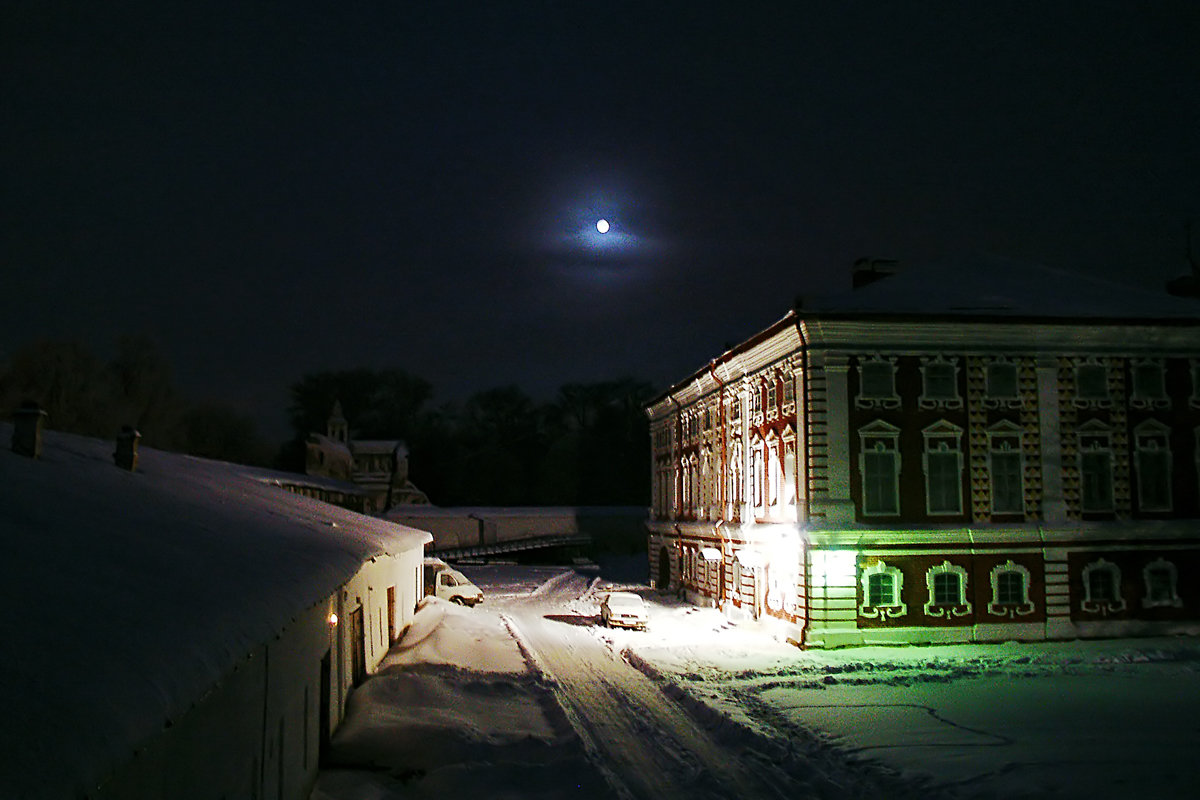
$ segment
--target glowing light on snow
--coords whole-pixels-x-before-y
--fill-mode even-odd
[[[601,234],[607,233],[610,229],[610,223],[605,219],[601,219],[597,221],[596,226],[597,231]]]

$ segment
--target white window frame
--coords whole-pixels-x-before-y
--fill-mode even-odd
[[[1134,464],[1137,483],[1138,509],[1144,512],[1170,512],[1173,508],[1173,460],[1170,445],[1170,427],[1157,420],[1147,419],[1134,428]],[[1150,482],[1143,479],[1143,457],[1158,457],[1165,458],[1164,469],[1166,500],[1165,504],[1147,504],[1145,491]]]
[[[1170,407],[1170,401],[1166,386],[1165,366],[1162,359],[1154,358],[1131,359],[1129,367],[1131,388],[1130,405],[1137,408],[1149,408],[1164,409]],[[1153,391],[1147,391],[1147,388],[1139,377],[1145,369],[1157,369],[1157,377]]]
[[[990,408],[1018,408],[1022,406],[1022,401],[1020,393],[1020,375],[1018,363],[1006,357],[1001,356],[989,360],[984,366],[984,406]],[[994,370],[1011,371],[1012,381],[1012,393],[1001,393],[997,388],[993,379]]]
[[[969,615],[972,610],[972,605],[967,599],[967,571],[964,567],[947,561],[929,568],[926,573],[926,582],[928,594],[928,600],[923,607],[927,616],[949,618]],[[959,602],[950,604],[937,603],[935,596],[935,585],[937,576],[948,574],[956,575],[958,579],[958,598]]]
[[[1083,599],[1080,607],[1086,612],[1105,614],[1123,611],[1126,607],[1126,603],[1121,594],[1121,575],[1119,567],[1115,564],[1101,558],[1086,565],[1081,572],[1081,576],[1083,584]],[[1092,598],[1091,577],[1092,573],[1097,571],[1108,571],[1111,575],[1114,593],[1114,599],[1110,600],[1096,599]]]
[[[858,366],[859,384],[855,404],[857,408],[870,408],[899,409],[902,401],[896,392],[895,386],[897,365],[897,358],[876,354],[869,356],[860,357]],[[865,393],[866,383],[865,375],[867,366],[876,369],[890,368],[890,387],[888,393],[869,394]]]
[[[923,444],[922,467],[925,480],[925,497],[926,513],[930,516],[961,516],[963,512],[963,474],[962,429],[943,419],[923,429]],[[955,474],[954,491],[957,502],[957,508],[952,510],[933,510],[932,503],[933,497],[930,466],[931,455],[940,455],[951,454],[955,456]]]
[[[859,466],[861,493],[861,512],[864,517],[897,517],[901,511],[899,476],[902,469],[899,441],[900,429],[881,420],[875,420],[859,429],[860,448],[859,453]],[[867,453],[876,454],[882,452],[892,453],[893,462],[891,490],[895,509],[877,510],[868,510]]]
[[[989,485],[990,491],[990,510],[993,515],[1026,515],[1024,492],[1025,488],[1024,475],[1025,462],[1023,448],[1023,429],[1018,425],[1008,420],[1003,420],[987,428]],[[997,499],[995,457],[997,453],[1008,455],[1016,454],[1017,460],[1017,477],[1019,484],[1020,509],[999,509],[996,504]],[[1016,446],[1004,449],[1003,445],[1015,439]]]
[[[1112,445],[1112,431],[1108,426],[1097,420],[1091,420],[1078,427],[1077,434],[1078,445],[1077,453],[1080,482],[1080,510],[1084,513],[1111,513],[1115,511],[1114,468],[1115,455]],[[1086,508],[1085,503],[1087,498],[1085,477],[1088,473],[1084,469],[1085,455],[1107,455],[1108,463],[1108,473],[1105,477],[1107,482],[1108,506]]]
[[[1010,618],[1032,614],[1035,608],[1029,597],[1031,581],[1031,573],[1027,568],[1010,560],[996,566],[990,571],[989,578],[991,589],[991,600],[987,606],[987,613],[994,616],[1006,616]],[[1022,598],[1016,603],[1001,602],[999,582],[1000,576],[1006,573],[1019,573],[1022,577]]]
[[[1160,557],[1143,566],[1143,582],[1145,591],[1142,602],[1143,607],[1149,608],[1158,607],[1182,607],[1183,603],[1178,593],[1178,570],[1174,563]],[[1166,599],[1156,600],[1151,597],[1151,583],[1150,576],[1151,572],[1158,569],[1165,570],[1169,576],[1169,586],[1171,597]]]
[[[935,409],[961,409],[963,405],[963,400],[958,390],[958,376],[959,372],[958,359],[952,357],[948,358],[940,354],[934,357],[922,357],[920,369],[922,376],[922,393],[918,401],[919,407],[926,410]],[[947,394],[938,394],[930,391],[930,376],[932,371],[948,369],[950,373],[951,383],[951,391]]]
[[[863,601],[859,608],[859,615],[868,618],[876,618],[882,620],[904,616],[907,612],[907,605],[902,601],[903,575],[899,568],[880,561],[863,568],[860,577],[860,583]],[[893,590],[892,603],[874,606],[869,604],[870,598],[870,589],[869,585],[871,576],[881,574],[891,576]]]
[[[1109,376],[1109,365],[1102,360],[1094,357],[1088,357],[1078,361],[1075,366],[1075,392],[1074,405],[1081,408],[1088,407],[1104,408],[1111,407],[1112,403],[1108,380]],[[1085,371],[1092,371],[1095,370],[1103,370],[1103,392],[1094,396],[1085,396],[1080,392],[1083,382],[1081,378]]]

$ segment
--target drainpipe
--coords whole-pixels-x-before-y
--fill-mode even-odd
[[[797,403],[802,405],[804,430],[803,443],[803,458],[797,458],[797,496],[800,496],[800,487],[805,486],[804,501],[804,519],[797,522],[807,527],[811,499],[807,493],[810,470],[810,451],[808,435],[810,431],[810,405],[808,401],[808,375],[809,365],[808,354],[809,346],[804,332],[803,321],[798,319],[796,324],[801,343],[801,396],[797,398]],[[805,607],[801,620],[799,646],[803,650],[806,646],[806,638],[811,616],[811,571],[810,552],[801,535],[800,542],[803,552],[803,581],[805,589]],[[801,416],[798,408],[797,417]],[[801,444],[798,440],[798,449]]]
[[[720,473],[718,499],[720,511],[720,520],[724,521],[726,505],[727,463],[727,423],[724,408],[724,394],[725,382],[716,374],[715,359],[710,361],[709,368],[710,374],[719,386],[718,399],[718,409],[721,440]]]

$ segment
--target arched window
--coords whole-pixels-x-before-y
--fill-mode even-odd
[[[948,618],[971,614],[971,605],[966,598],[967,572],[962,566],[951,564],[948,560],[929,569],[926,574],[928,600],[925,606],[925,613],[931,616]]]
[[[1024,473],[1022,449],[1022,428],[1006,419],[990,427],[987,432],[991,497],[991,509],[993,514],[1024,514]]]
[[[924,444],[923,466],[926,480],[926,508],[929,515],[956,515],[962,513],[962,472],[963,462],[961,446],[962,429],[945,421],[939,421],[923,430]]]
[[[1178,574],[1177,569],[1173,563],[1160,557],[1146,565],[1143,570],[1143,577],[1145,592],[1142,603],[1143,607],[1182,607],[1182,601],[1178,594],[1177,587]]]
[[[881,561],[863,568],[861,575],[862,602],[858,611],[863,617],[883,619],[899,617],[907,613],[906,604],[902,602],[903,575],[899,569]]]
[[[1138,507],[1140,511],[1153,512],[1163,512],[1172,510],[1172,461],[1169,438],[1170,428],[1157,420],[1147,419],[1134,429],[1135,451],[1135,464],[1137,487]]]
[[[1078,454],[1081,485],[1081,510],[1086,513],[1105,513],[1113,511],[1113,464],[1112,435],[1110,429],[1099,420],[1092,420],[1078,427]]]
[[[1011,618],[1032,613],[1034,609],[1029,597],[1030,573],[1026,567],[1009,560],[990,571],[991,599],[987,607],[987,613],[998,616],[1007,616]]]
[[[860,428],[860,459],[859,468],[862,485],[862,512],[864,516],[896,515],[900,513],[899,490],[900,456],[898,445],[899,429],[881,420],[876,420]]]
[[[1081,608],[1087,612],[1105,614],[1122,611],[1126,608],[1126,603],[1121,594],[1121,581],[1120,570],[1116,565],[1101,558],[1086,565],[1082,571],[1082,578],[1084,598],[1081,602]]]

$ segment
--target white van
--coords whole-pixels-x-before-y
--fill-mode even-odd
[[[424,575],[424,595],[432,595],[462,605],[472,607],[483,601],[483,592],[459,571],[452,568],[439,558],[425,558],[423,567]]]

